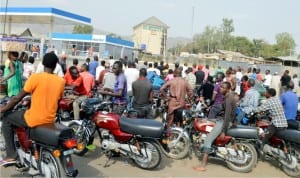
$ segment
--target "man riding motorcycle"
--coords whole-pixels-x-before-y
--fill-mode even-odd
[[[2,128],[4,137],[6,144],[6,158],[0,161],[0,165],[2,166],[10,164],[14,164],[16,161],[17,155],[14,143],[14,131],[13,129],[15,126],[25,128],[30,127],[30,128],[49,123],[53,123],[56,115],[59,100],[63,95],[65,82],[62,78],[52,73],[53,72],[58,62],[58,57],[53,53],[48,53],[43,57],[44,72],[40,73],[32,74],[26,82],[24,87],[18,95],[12,98],[8,104],[0,108],[0,112],[1,114],[13,108],[24,97],[30,93],[32,97],[31,102],[31,106],[28,110],[24,111],[17,111],[4,115]]]

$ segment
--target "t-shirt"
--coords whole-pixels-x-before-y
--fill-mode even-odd
[[[81,76],[83,80],[83,84],[85,89],[87,93],[87,96],[91,97],[92,95],[92,88],[94,87],[95,81],[93,77],[89,72],[85,71],[86,72],[81,72],[80,75]]]
[[[79,75],[79,77],[75,79],[73,79],[71,75],[67,75],[67,73],[64,78],[66,82],[67,85],[75,85],[75,91],[79,93],[81,95],[87,95],[87,92],[84,86],[83,80],[82,76]]]
[[[113,97],[113,103],[118,104],[123,104],[127,103],[127,97],[126,99],[127,91],[127,83],[126,78],[124,74],[125,73],[120,73],[116,78],[115,86],[114,87],[114,91],[115,93],[119,91],[120,90],[122,90],[122,96],[120,97]]]
[[[203,71],[199,70],[195,72],[196,80],[196,85],[201,85],[203,82],[205,74]]]
[[[89,71],[94,77],[95,79],[96,75],[96,69],[98,66],[98,61],[94,61],[90,63],[89,66]]]
[[[54,74],[44,73],[39,73],[37,74],[32,74],[30,78],[26,82],[24,87],[24,91],[32,94],[31,106],[25,113],[24,117],[26,122],[29,127],[35,127],[42,124],[53,123],[56,115],[59,100],[63,95],[65,83],[64,79],[61,78]]]
[[[128,68],[124,70],[124,74],[126,78],[127,82],[127,90],[128,92],[132,91],[132,83],[138,79],[139,77],[139,71],[135,68]]]
[[[287,120],[294,120],[296,119],[298,103],[298,98],[296,94],[290,90],[285,92],[280,96],[280,99],[284,109],[284,113]]]
[[[148,80],[144,79],[145,80],[141,79],[134,81],[132,85],[132,89],[134,96],[133,107],[141,107],[145,106],[149,104],[149,94],[152,90],[152,85]]]
[[[214,102],[214,105],[218,104],[222,104],[224,101],[224,96],[221,92],[221,87],[223,83],[224,82],[220,82],[216,84],[215,83],[214,90],[214,91],[216,94]]]

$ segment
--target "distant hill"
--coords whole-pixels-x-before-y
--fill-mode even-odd
[[[167,49],[173,48],[174,47],[179,44],[185,45],[186,44],[192,42],[192,39],[191,38],[181,37],[168,37],[167,42]]]

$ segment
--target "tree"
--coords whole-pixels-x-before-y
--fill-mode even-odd
[[[93,32],[93,27],[89,25],[82,25],[84,26],[79,25],[75,25],[73,28],[73,34],[92,34]]]
[[[231,19],[223,18],[225,19],[222,19],[223,22],[220,28],[221,28],[222,35],[221,38],[221,44],[223,45],[223,49],[229,50],[231,46],[232,49],[233,47],[232,38],[231,33],[234,32],[233,20]]]
[[[255,52],[255,47],[253,43],[247,38],[242,36],[237,36],[239,37],[234,37],[234,46],[235,50],[233,50],[241,53],[245,55],[252,56],[254,56]]]
[[[295,50],[296,44],[293,38],[289,33],[285,32],[284,32],[276,35],[276,40],[277,44],[276,44],[279,50],[279,55],[283,56],[287,56],[293,54]]]

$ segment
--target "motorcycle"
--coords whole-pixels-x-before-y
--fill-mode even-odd
[[[233,127],[228,129],[224,140],[219,137],[217,137],[213,143],[209,156],[226,161],[228,167],[234,171],[241,172],[250,172],[255,166],[257,162],[257,153],[253,144],[260,140],[260,133],[262,133],[261,129],[253,127]],[[191,155],[192,151],[195,151],[196,156],[201,157],[201,147],[205,140],[207,135],[211,132],[215,124],[214,122],[206,119],[200,118],[198,116],[204,115],[200,113],[202,109],[200,101],[197,105],[193,103],[191,105],[191,109],[187,110],[187,109],[178,110],[175,114],[176,119],[180,122],[182,129],[180,135],[177,139],[184,135],[189,137],[190,144],[191,146],[187,154]],[[189,144],[185,145],[188,146]]]
[[[81,149],[74,138],[73,132],[71,129],[59,124],[46,124],[33,128],[15,128],[15,135],[14,140],[18,157],[15,165],[18,171],[25,172],[32,176],[39,175],[45,177],[61,177],[65,176],[72,177],[76,177],[78,174],[78,170],[74,168],[72,159],[71,155],[76,151]],[[22,101],[13,108],[14,109],[5,113],[5,114],[19,110],[27,109],[30,102],[29,103],[26,97]],[[4,105],[8,103],[8,100],[2,100],[0,103]]]
[[[161,161],[161,154],[156,141],[162,136],[163,130],[162,124],[156,121],[145,119],[132,119],[124,117],[121,117],[117,114],[100,109],[105,105],[109,105],[109,103],[104,104],[102,101],[94,102],[88,99],[83,101],[81,105],[82,110],[86,115],[82,121],[75,121],[72,123],[77,124],[77,129],[75,129],[75,135],[80,136],[84,134],[89,135],[88,142],[92,144],[94,135],[97,130],[100,138],[101,147],[105,154],[109,159],[116,154],[120,154],[133,160],[139,168],[150,170],[157,167]],[[93,125],[88,130],[86,125]]]
[[[292,177],[299,177],[300,175],[300,132],[297,127],[293,128],[289,124],[289,128],[275,133],[270,139],[269,144],[265,144],[263,151],[263,154],[267,157],[271,159],[279,161],[279,167],[281,167],[286,174]],[[264,112],[260,113],[250,113],[247,117],[247,124],[254,125],[261,128],[266,133],[268,132],[268,128],[270,124],[270,118],[268,112]],[[257,146],[261,148],[263,146],[259,145]]]

